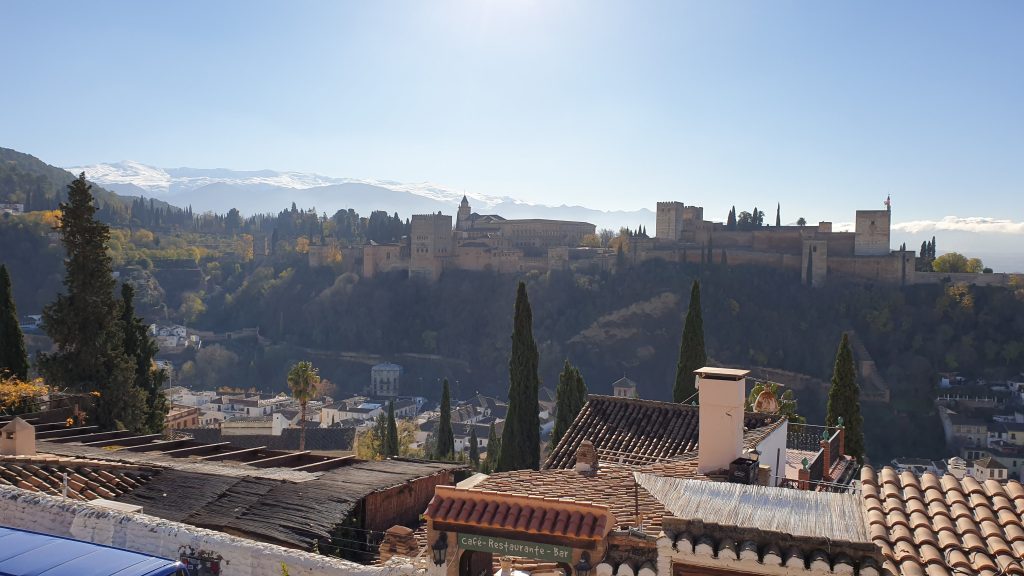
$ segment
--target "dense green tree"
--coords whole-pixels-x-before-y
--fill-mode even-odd
[[[854,361],[848,336],[845,332],[842,337],[836,354],[833,374],[827,402],[826,426],[837,426],[841,417],[845,430],[845,447],[848,454],[862,460],[864,455],[863,419],[860,408],[860,388],[857,382]]]
[[[121,329],[123,333],[124,349],[125,354],[134,364],[134,385],[144,393],[146,398],[146,412],[144,418],[144,428],[151,433],[162,433],[169,408],[167,398],[161,389],[167,378],[165,371],[155,368],[154,360],[159,348],[150,335],[147,328],[140,317],[135,316],[134,299],[134,289],[129,283],[123,283],[121,291]]]
[[[23,334],[20,328],[10,276],[5,265],[0,265],[0,374],[7,373],[21,380],[27,380],[29,365]]]
[[[394,411],[394,401],[390,401],[388,405],[387,425],[386,436],[384,446],[384,455],[388,457],[397,457],[399,454],[399,440],[397,424]]]
[[[471,426],[471,431],[469,439],[469,445],[468,456],[470,461],[477,467],[479,467],[480,461],[479,455],[478,438],[476,434],[475,426]]]
[[[798,226],[802,226],[800,227],[806,226],[807,222],[805,218],[803,217],[799,217],[796,222]]]
[[[533,318],[525,282],[519,281],[515,305],[511,352],[509,362],[510,383],[508,409],[503,438],[509,440],[501,452],[498,471],[504,471],[539,468],[540,446],[540,428],[538,403],[539,381],[539,354],[532,330]]]
[[[306,415],[306,410],[308,402],[316,397],[321,379],[317,370],[309,361],[304,361],[293,364],[287,376],[287,381],[293,398],[300,403],[300,432],[299,451],[304,450]]]
[[[978,258],[968,258],[960,253],[954,252],[950,252],[933,259],[932,263],[932,268],[935,272],[954,273],[982,273],[984,269],[982,261]]]
[[[585,403],[587,395],[587,389],[580,370],[574,366],[566,359],[562,371],[559,376],[559,383],[556,389],[556,403],[555,422],[550,440],[550,445],[552,449],[556,446],[577,416]]]
[[[692,285],[689,306],[682,335],[673,396],[674,402],[682,402],[689,401],[696,393],[695,376],[694,371],[706,366],[707,358],[705,347],[701,305],[700,300],[700,281],[694,280]]]
[[[68,185],[67,202],[61,203],[59,235],[66,253],[64,286],[67,292],[43,309],[43,324],[57,351],[41,355],[39,367],[50,386],[84,392],[94,392],[92,422],[104,428],[119,427],[135,431],[143,429],[146,410],[145,392],[135,386],[133,359],[128,359],[123,346],[123,333],[120,322],[120,303],[114,296],[115,283],[111,259],[107,252],[110,229],[96,218],[97,208],[88,183],[83,173]]]
[[[454,444],[454,435],[451,420],[451,404],[450,389],[448,380],[444,378],[442,386],[442,392],[439,413],[439,421],[435,437],[434,458],[441,460],[453,459],[455,453]]]
[[[487,460],[485,466],[486,472],[493,472],[496,468],[498,462],[500,458],[501,444],[501,439],[497,436],[495,424],[492,420],[489,429],[488,442],[486,447],[487,449]]]
[[[734,205],[730,210],[727,217],[727,221],[726,225],[728,229],[736,229],[737,219],[735,208]]]

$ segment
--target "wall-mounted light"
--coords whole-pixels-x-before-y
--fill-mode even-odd
[[[440,566],[444,565],[448,546],[448,540],[446,532],[441,531],[438,535],[438,537],[431,547],[432,551],[432,558],[435,565]]]
[[[576,564],[575,569],[576,576],[589,576],[592,569],[592,567],[589,561],[590,557],[588,552],[584,551],[581,555],[580,561]]]

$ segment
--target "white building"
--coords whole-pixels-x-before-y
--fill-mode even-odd
[[[369,390],[370,396],[381,397],[398,397],[400,390],[400,381],[403,371],[402,366],[392,363],[383,363],[375,365],[371,369],[371,380]]]
[[[221,436],[247,435],[269,435],[280,436],[284,428],[288,427],[286,419],[280,414],[272,414],[267,416],[249,417],[243,417],[226,421],[221,424]]]

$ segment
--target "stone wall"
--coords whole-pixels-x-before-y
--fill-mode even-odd
[[[413,565],[394,562],[384,567],[360,565],[349,561],[258,542],[141,514],[128,514],[106,510],[88,504],[30,492],[7,486],[0,486],[0,524],[11,528],[22,529],[122,548],[142,553],[176,559],[189,548],[221,557],[221,573],[225,576],[281,576],[283,563],[290,575],[395,576],[412,575]]]

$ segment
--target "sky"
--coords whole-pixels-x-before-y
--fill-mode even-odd
[[[344,177],[419,182],[548,204],[574,204],[603,209],[653,208],[660,199],[702,205],[710,219],[724,219],[728,208],[772,210],[781,203],[784,221],[852,221],[854,209],[879,209],[890,193],[896,222],[935,222],[947,217],[999,219],[1012,228],[1024,219],[1024,3],[1005,1],[672,2],[519,0],[387,1],[200,1],[148,2],[7,0],[0,15],[0,43],[5,81],[0,92],[0,143],[62,166],[131,160],[162,167],[295,170]]]

